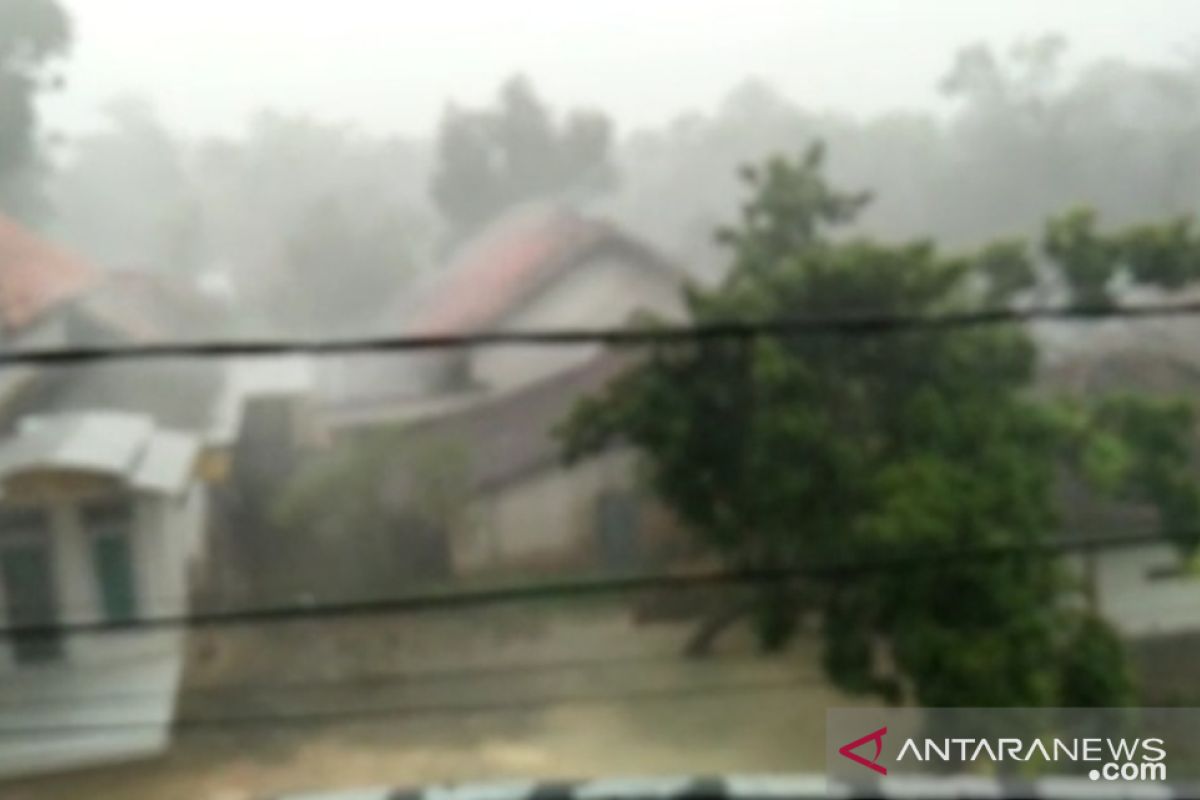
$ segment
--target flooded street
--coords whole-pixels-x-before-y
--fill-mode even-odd
[[[576,613],[504,609],[487,613],[293,624],[256,629],[203,631],[192,636],[188,684],[172,749],[165,756],[149,761],[13,783],[2,794],[14,800],[197,798],[204,800],[256,800],[287,792],[505,778],[585,778],[594,776],[738,772],[821,771],[825,707],[853,702],[829,689],[819,675],[813,641],[805,639],[783,658],[760,657],[740,635],[730,635],[711,658],[696,661],[679,656],[690,627],[678,624],[636,626],[620,608],[598,608]]]

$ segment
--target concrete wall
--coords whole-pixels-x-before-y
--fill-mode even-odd
[[[1112,550],[1099,554],[1096,561],[1097,595],[1101,610],[1123,635],[1130,638],[1153,637],[1200,632],[1200,575],[1179,573],[1180,558],[1177,550],[1167,542],[1136,548]]]
[[[593,458],[567,469],[554,465],[496,491],[477,497],[467,515],[467,523],[452,536],[452,559],[456,574],[468,575],[492,572],[516,572],[566,568],[601,569],[605,566],[598,540],[597,505],[603,492],[629,492],[637,501],[638,559],[649,563],[682,536],[673,518],[649,492],[638,486],[635,455],[629,451],[617,451]]]
[[[500,328],[504,330],[539,330],[569,328],[608,328],[624,326],[638,309],[648,309],[673,320],[683,314],[679,288],[665,279],[661,272],[622,259],[607,257],[594,259],[573,269],[504,321]],[[508,346],[481,348],[471,352],[470,375],[489,391],[507,391],[583,363],[600,352],[602,344],[548,347]]]

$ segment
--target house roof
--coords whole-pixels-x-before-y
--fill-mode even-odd
[[[502,218],[459,251],[431,285],[418,292],[408,314],[407,332],[411,335],[451,335],[483,330],[496,323],[570,267],[601,253],[620,252],[677,279],[680,275],[651,249],[625,235],[609,224],[585,218],[567,210],[527,207]]]
[[[64,300],[74,297],[95,282],[97,274],[93,268],[81,260],[38,237],[12,220],[0,214],[0,324],[9,332],[18,331],[32,323]]]
[[[3,419],[15,419],[22,416],[107,411],[149,414],[159,425],[199,433],[219,425],[229,372],[224,361],[174,359],[161,361],[116,361],[38,369],[35,380],[16,396],[5,411]],[[148,342],[184,341],[202,334],[210,322],[205,304],[185,289],[155,275],[120,272],[98,274],[91,285],[51,312],[61,322],[66,345],[97,345]]]
[[[203,336],[212,336],[218,323],[216,308],[193,286],[173,275],[123,270],[104,272],[88,291],[78,297],[78,310],[96,321],[137,341],[184,341]]]
[[[461,446],[466,454],[472,487],[475,491],[493,491],[546,467],[559,464],[563,447],[553,433],[555,427],[564,420],[579,399],[601,390],[629,365],[631,356],[617,352],[606,352],[581,365],[490,401],[481,402],[458,411],[413,424],[406,432],[413,443]]]
[[[0,480],[31,471],[58,470],[105,474],[124,481],[136,490],[175,494],[186,488],[200,448],[196,437],[158,428],[148,415],[114,412],[88,412],[84,413],[28,417],[22,420],[15,435],[0,442]]]

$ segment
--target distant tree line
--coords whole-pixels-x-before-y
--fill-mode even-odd
[[[180,138],[146,104],[126,99],[109,106],[106,127],[65,140],[58,170],[47,174],[47,131],[37,124],[36,99],[55,85],[55,68],[71,43],[69,22],[55,0],[3,0],[0,40],[0,210],[28,216],[40,207],[44,227],[105,265],[155,269],[189,275],[220,269],[249,294],[270,299],[262,325],[312,333],[385,324],[389,300],[513,205],[540,201],[567,204],[612,217],[697,275],[718,277],[725,264],[711,231],[737,217],[737,167],[820,140],[829,144],[831,179],[871,187],[875,198],[851,228],[889,240],[929,234],[950,247],[971,246],[998,236],[1026,235],[1060,209],[1085,204],[1118,224],[1196,212],[1200,203],[1200,58],[1157,67],[1109,59],[1067,71],[1065,39],[1046,35],[1001,51],[977,43],[955,56],[940,84],[951,111],[902,110],[866,119],[813,111],[761,81],[746,80],[711,111],[686,112],[662,128],[621,132],[603,110],[557,109],[523,76],[503,81],[493,101],[474,108],[450,103],[430,139],[377,136],[307,117],[261,112],[240,135],[191,142]]]

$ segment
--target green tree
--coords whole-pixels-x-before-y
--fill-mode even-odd
[[[463,238],[511,205],[528,200],[588,195],[611,186],[614,173],[609,159],[612,140],[611,122],[601,113],[574,110],[560,125],[526,79],[516,76],[502,86],[496,108],[479,110],[448,109],[441,123],[438,139],[438,164],[431,183],[431,195],[450,227],[453,240]]]
[[[42,201],[38,193],[37,178],[42,166],[36,99],[39,94],[56,86],[59,79],[51,71],[52,64],[69,49],[71,38],[69,19],[57,0],[0,0],[0,211],[25,217],[39,211]]]
[[[255,114],[245,135],[204,141],[193,152],[190,172],[200,198],[205,250],[212,262],[228,270],[238,286],[245,311],[240,317],[249,330],[314,336],[373,332],[376,325],[395,325],[395,319],[377,319],[373,314],[396,297],[417,270],[429,263],[437,219],[434,210],[427,207],[424,187],[428,173],[425,155],[417,145],[397,137],[373,138],[351,127],[306,117],[266,111]]]
[[[1200,507],[1186,444],[1193,425],[1187,405],[1125,397],[1086,402],[1045,397],[1033,390],[1037,342],[1019,326],[1002,326],[843,338],[810,334],[658,346],[602,394],[583,400],[563,426],[567,458],[578,458],[621,440],[643,451],[653,487],[703,543],[735,569],[898,561],[906,566],[752,590],[747,603],[765,648],[785,645],[802,610],[818,610],[823,621],[826,672],[842,688],[937,706],[1118,705],[1131,699],[1124,655],[1107,625],[1088,611],[1078,584],[1056,558],[1012,556],[1061,537],[1054,484],[1062,470],[1074,470],[1093,488],[1158,506],[1162,525],[1188,553],[1196,549]],[[743,173],[751,192],[739,225],[721,233],[734,261],[726,279],[716,290],[690,290],[685,301],[695,324],[811,317],[833,312],[926,315],[1012,302],[1044,280],[1064,280],[1080,294],[1104,293],[1093,273],[1124,272],[1158,284],[1182,271],[1200,277],[1197,238],[1172,226],[1102,236],[1089,226],[1052,221],[1041,263],[1021,242],[1002,242],[965,257],[944,256],[930,242],[890,245],[829,235],[832,228],[852,222],[867,197],[830,188],[822,174],[822,150],[814,148],[801,160],[775,159]],[[1009,555],[939,561],[964,548],[999,549]],[[1077,234],[1073,247],[1058,246],[1063,224]]]

